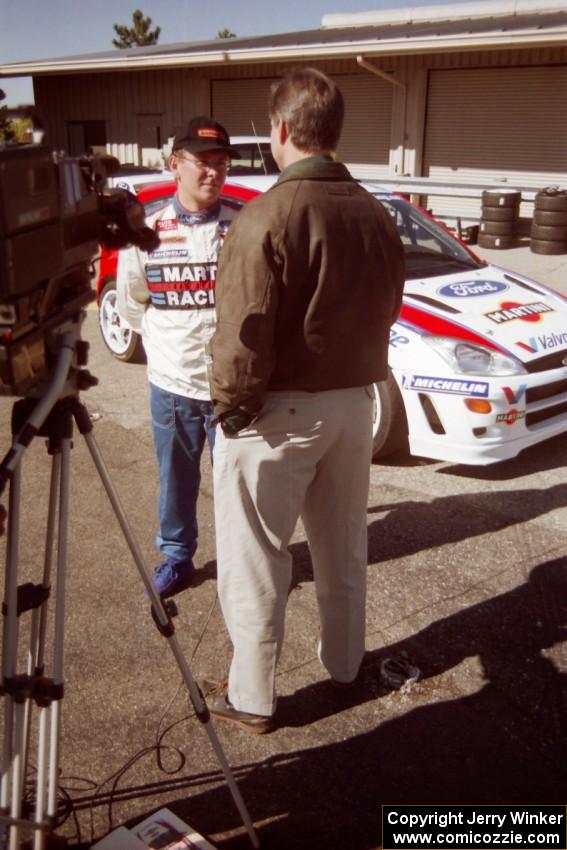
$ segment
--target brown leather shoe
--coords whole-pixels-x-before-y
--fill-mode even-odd
[[[215,683],[205,680],[202,690],[210,712],[214,717],[233,724],[253,734],[265,734],[275,730],[275,720],[273,716],[257,715],[237,710],[228,700],[228,682]]]
[[[330,683],[333,688],[337,690],[351,690],[358,686],[360,682],[358,675],[353,680],[346,682],[330,678]]]

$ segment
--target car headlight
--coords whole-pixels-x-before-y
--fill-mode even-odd
[[[456,373],[481,376],[506,376],[526,374],[526,370],[523,365],[518,359],[504,354],[481,344],[461,341],[453,338],[438,336],[423,336],[421,340],[434,349]]]

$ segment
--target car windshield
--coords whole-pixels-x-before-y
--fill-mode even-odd
[[[232,146],[240,153],[240,159],[235,159],[231,161],[229,176],[276,174],[279,173],[279,169],[272,155],[269,142],[256,142],[253,141],[245,143],[237,143]]]
[[[394,196],[387,197],[375,195],[392,216],[404,245],[406,265],[406,276],[408,280],[447,274],[461,270],[481,268],[484,264],[476,260],[463,245],[428,215],[402,198]]]
[[[474,258],[460,242],[428,215],[401,197],[376,194],[377,198],[389,212],[395,223],[405,248],[406,274],[407,280],[431,277],[446,274],[456,273],[461,270],[482,268],[486,264]],[[146,217],[150,215],[166,205],[175,191],[175,185],[165,194],[144,203]]]

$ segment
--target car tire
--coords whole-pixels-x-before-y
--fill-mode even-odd
[[[567,242],[545,240],[535,239],[531,239],[530,244],[530,249],[533,253],[545,255],[558,255],[567,253]]]
[[[486,190],[482,192],[482,207],[511,208],[517,210],[521,201],[521,192],[513,190]]]
[[[516,221],[488,221],[482,220],[480,224],[480,233],[491,236],[513,236],[517,234],[517,225]]]
[[[399,389],[391,370],[388,370],[387,380],[374,384],[375,400],[375,411],[373,427],[373,439],[372,460],[376,461],[395,453],[409,451],[408,434],[408,425],[402,397]]]
[[[553,188],[551,188],[537,193],[535,197],[535,210],[563,212],[567,211],[567,191]]]
[[[145,362],[145,354],[140,335],[127,326],[125,322],[120,318],[117,308],[117,297],[115,281],[110,281],[103,288],[98,305],[99,326],[104,343],[116,359],[126,362],[139,363]]]
[[[512,222],[516,224],[518,221],[518,208],[504,207],[501,208],[496,206],[490,207],[483,206],[481,213],[481,221],[508,222]]]
[[[553,211],[534,209],[533,221],[534,223],[542,226],[567,226],[567,211]]]
[[[540,225],[534,222],[531,226],[530,234],[532,239],[538,240],[555,241],[567,242],[567,225],[561,226],[548,226]]]
[[[515,247],[517,243],[517,235],[503,235],[499,236],[495,235],[489,235],[481,233],[478,239],[478,246],[490,249],[507,249]]]

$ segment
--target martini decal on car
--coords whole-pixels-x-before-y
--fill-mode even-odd
[[[501,303],[499,309],[485,314],[485,316],[495,323],[499,324],[518,319],[531,322],[538,322],[542,321],[542,314],[550,312],[554,312],[553,308],[544,302],[538,302],[525,304],[521,304],[517,302],[508,301]]]
[[[518,421],[524,418],[527,413],[523,410],[518,410],[513,408],[506,412],[507,413],[498,414],[496,418],[496,423],[504,423],[510,426],[515,424]]]

